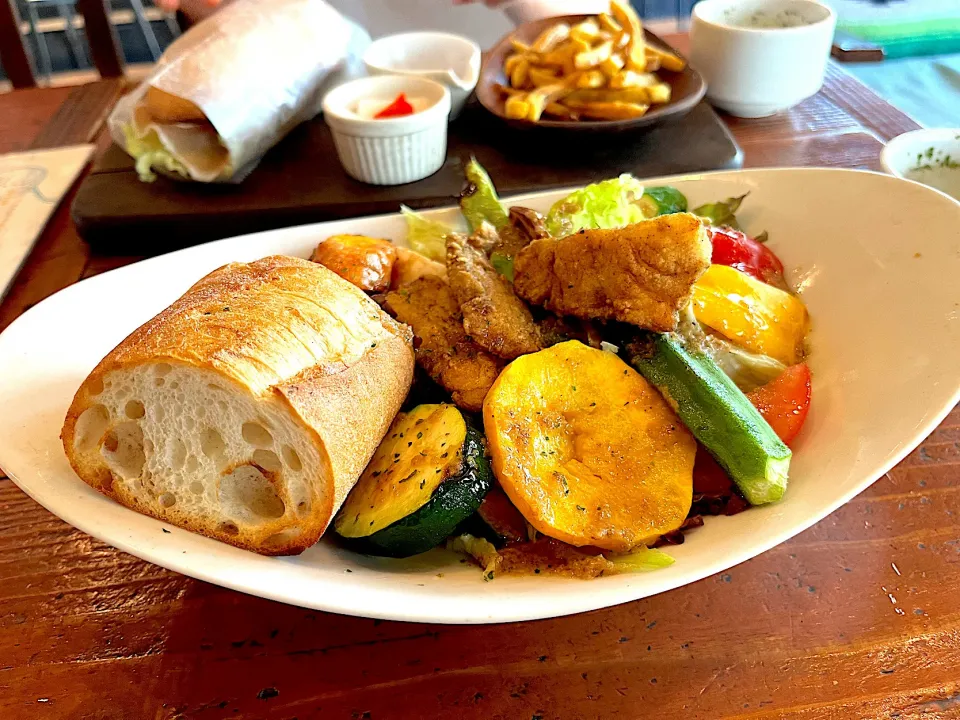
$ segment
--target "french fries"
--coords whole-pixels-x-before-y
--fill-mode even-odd
[[[619,33],[623,30],[619,23],[606,13],[601,13],[598,17],[600,27],[612,33]]]
[[[628,0],[610,0],[610,11],[572,24],[560,21],[548,27],[529,42],[511,38],[512,51],[504,61],[504,73],[508,84],[495,86],[504,97],[504,113],[508,118],[536,122],[545,117],[566,120],[619,120],[640,117],[653,105],[669,103],[672,87],[654,72],[660,69],[677,73],[685,68],[685,61],[671,52],[646,42],[642,23]]]
[[[649,109],[649,105],[644,104],[615,101],[612,102],[577,103],[574,109],[584,117],[599,120],[617,120],[630,119],[642,116]]]
[[[649,87],[636,87],[619,90],[597,89],[580,89],[572,91],[565,97],[564,103],[576,109],[582,109],[582,103],[611,102],[621,102],[650,105],[655,103],[662,104],[669,100],[670,86],[662,83]]]
[[[609,79],[609,85],[610,89],[616,90],[634,87],[649,87],[653,85],[658,84],[659,80],[657,76],[652,73],[638,73],[632,70],[621,70]]]
[[[575,110],[557,102],[547,103],[544,109],[544,114],[555,117],[562,120],[573,121],[578,120],[580,116]]]
[[[607,79],[603,72],[599,70],[590,70],[579,75],[576,86],[579,88],[601,88],[606,84]]]
[[[571,36],[571,28],[565,23],[558,23],[545,30],[534,42],[531,46],[531,50],[536,53],[545,53],[552,50]]]
[[[644,70],[646,66],[646,60],[644,34],[639,17],[633,9],[628,0],[610,0],[610,10],[614,18],[623,28],[625,32],[629,32],[630,37],[624,48],[627,69]]]
[[[595,41],[598,37],[600,33],[600,28],[596,20],[590,19],[580,23],[572,28],[569,34],[571,38],[585,41],[589,43]]]
[[[540,87],[554,83],[559,80],[559,76],[555,68],[543,67],[534,67],[529,67],[528,78],[534,87]]]
[[[574,58],[574,67],[579,70],[587,70],[598,66],[612,55],[613,45],[613,41],[606,41],[597,46],[585,51],[577,53]]]
[[[659,62],[659,66],[669,71],[678,72],[682,71],[685,67],[685,61],[676,55],[666,50],[648,44],[646,50],[648,57],[648,63],[651,58],[656,58]]]

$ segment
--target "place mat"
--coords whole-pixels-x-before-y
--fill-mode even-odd
[[[139,182],[130,157],[115,145],[106,152],[80,186],[73,205],[73,217],[83,238],[103,251],[147,255],[221,238],[273,228],[396,211],[401,203],[418,209],[454,203],[463,185],[462,165],[473,155],[487,168],[502,196],[583,184],[628,172],[643,177],[741,167],[743,154],[726,127],[705,102],[680,119],[633,132],[606,134],[554,133],[509,128],[472,101],[449,129],[448,158],[438,173],[415,183],[390,187],[366,185],[347,177],[337,160],[331,133],[320,117],[296,129],[265,157],[258,168],[239,185],[183,183],[161,178],[151,184]]]
[[[0,300],[4,297],[53,212],[90,158],[94,146],[85,144],[54,149],[0,155],[0,244]]]

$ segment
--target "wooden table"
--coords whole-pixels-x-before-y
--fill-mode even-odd
[[[36,505],[6,479],[0,485],[0,718],[404,718],[408,717],[535,718],[960,718],[960,414],[956,410],[916,452],[864,493],[802,535],[730,571],[657,597],[569,618],[500,626],[458,627],[381,622],[309,611],[239,594],[175,574],[123,554],[75,530]],[[877,169],[882,142],[917,125],[833,65],[823,91],[786,115],[755,121],[729,120],[750,166],[819,165]],[[34,91],[0,97],[1,150],[92,138],[118,88],[108,83],[73,90]],[[92,255],[78,239],[62,207],[0,312],[3,326],[30,304],[81,278],[131,260]]]

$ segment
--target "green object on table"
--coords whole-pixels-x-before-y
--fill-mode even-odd
[[[886,58],[898,58],[946,54],[960,52],[960,8],[955,0],[913,0],[908,3],[880,6],[845,0],[830,0],[826,2],[838,12],[837,29],[855,37],[872,42],[883,47]]]

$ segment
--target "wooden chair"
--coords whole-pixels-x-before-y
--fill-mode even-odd
[[[117,35],[109,20],[109,0],[76,0],[76,8],[84,16],[86,33],[93,62],[102,77],[107,78],[123,76],[123,62]],[[20,31],[20,19],[15,0],[0,0],[0,60],[14,88],[35,87],[37,83],[35,70]]]
[[[37,53],[34,57],[36,64],[42,77],[50,78],[53,73],[52,61],[45,33],[41,30],[39,6],[52,6],[64,24],[64,32],[70,52],[78,69],[89,67],[88,61],[81,37],[74,24],[75,12],[75,0],[24,0],[19,6],[26,11],[28,24],[36,45]]]

